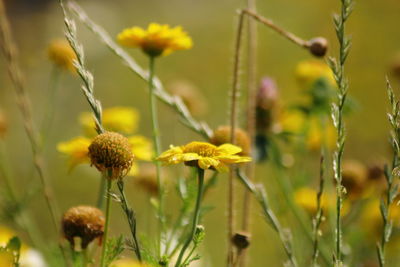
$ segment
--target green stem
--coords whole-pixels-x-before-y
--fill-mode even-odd
[[[60,75],[60,71],[58,67],[54,67],[51,72],[50,77],[48,93],[48,97],[45,110],[44,119],[42,124],[41,133],[43,145],[44,146],[47,140],[53,120],[54,116],[55,108],[55,104],[56,94],[58,87]]]
[[[149,82],[150,100],[151,118],[153,134],[153,143],[155,147],[155,151],[157,156],[161,154],[161,144],[159,135],[160,133],[158,118],[158,113],[156,99],[154,83],[155,61],[155,57],[150,56],[149,67],[149,76],[148,80]],[[163,187],[161,181],[161,166],[159,161],[155,162],[156,167],[156,171],[157,185],[159,189],[159,196],[158,194],[159,202],[158,212],[159,226],[159,254],[161,254],[161,245],[162,239],[161,237],[163,233],[164,227],[164,192]]]
[[[109,225],[110,213],[111,200],[110,193],[112,185],[112,181],[108,176],[107,178],[107,182],[106,193],[107,191],[106,198],[106,206],[105,225],[104,229],[103,242],[102,249],[100,266],[103,267],[107,266],[106,265],[105,259],[106,253],[107,244],[108,232]]]
[[[104,176],[104,173],[102,173],[101,178],[99,189],[97,200],[97,207],[100,209],[102,209],[104,204],[104,197],[106,189],[106,182],[107,178],[105,174]]]
[[[200,212],[200,207],[204,189],[203,185],[204,183],[204,170],[200,168],[198,168],[198,190],[195,209],[194,212],[193,220],[190,234],[188,238],[184,244],[181,250],[177,261],[175,265],[175,267],[180,267],[182,260],[183,257],[187,249],[192,241],[195,234],[197,224],[198,224]]]

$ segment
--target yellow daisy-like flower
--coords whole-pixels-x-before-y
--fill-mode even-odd
[[[48,56],[51,61],[57,66],[63,69],[64,69],[68,70],[75,74],[76,70],[76,69],[74,65],[74,61],[77,58],[75,53],[69,44],[66,40],[54,40],[49,44],[48,49]]]
[[[314,60],[310,60],[306,61],[303,61],[298,64],[295,70],[295,75],[301,87],[306,90],[310,88],[317,80],[321,78],[325,78],[329,84],[336,87],[336,82],[332,71],[328,65],[323,62]]]
[[[195,166],[204,169],[214,169],[218,171],[226,171],[228,164],[247,162],[251,161],[251,158],[237,155],[242,149],[231,144],[224,144],[219,146],[215,146],[209,143],[203,142],[192,142],[183,146],[175,147],[173,146],[168,150],[162,153],[157,159],[167,165],[183,163],[190,166]]]
[[[136,109],[128,107],[122,107],[118,106],[116,107],[108,108],[103,110],[102,118],[102,122],[103,126],[107,131],[118,132],[126,134],[132,134],[137,130],[139,118],[139,115]],[[92,137],[97,135],[95,128],[95,122],[92,113],[88,112],[84,112],[79,116],[79,121],[82,126],[84,130],[85,134]]]
[[[313,189],[306,187],[301,187],[303,188],[300,188],[294,193],[294,197],[295,203],[306,210],[308,214],[313,215],[317,212],[317,192]],[[334,207],[335,201],[334,197],[332,195],[326,196],[328,195],[324,194],[321,200],[322,209],[323,209],[325,213],[329,207],[330,208]]]
[[[7,267],[13,267],[14,265],[14,256],[12,252],[11,251],[1,250],[0,251],[0,266]]]
[[[62,153],[67,155],[69,158],[69,165],[70,169],[71,169],[77,165],[83,163],[89,163],[90,161],[89,157],[88,156],[88,148],[91,143],[91,139],[84,137],[79,136],[79,137],[74,138],[69,141],[59,143],[57,146],[57,150]]]
[[[77,137],[69,141],[62,142],[57,145],[57,150],[62,153],[69,157],[69,162],[70,169],[74,168],[77,165],[87,163],[91,163],[88,154],[88,149],[92,141],[92,139],[84,137]],[[135,156],[135,160],[151,161],[154,155],[151,141],[147,138],[139,135],[128,137],[128,139],[132,148],[132,152]],[[138,174],[138,165],[134,162],[127,176],[133,176]]]
[[[139,47],[147,54],[152,57],[163,55],[167,55],[172,52],[178,50],[186,50],[192,48],[193,44],[192,40],[188,34],[179,26],[171,28],[170,26],[165,24],[163,25],[155,23],[150,23],[147,29],[145,29],[138,27],[127,28],[120,33],[117,38],[122,45],[130,47]]]
[[[304,113],[299,110],[295,109],[288,109],[283,111],[280,115],[279,119],[279,123],[283,131],[291,132],[292,133],[296,134],[300,134],[304,129],[307,119]]]
[[[327,148],[332,149],[335,147],[337,135],[336,130],[331,121],[330,120],[324,128],[319,121],[315,118],[314,118],[312,119],[311,119],[307,135],[306,143],[307,141],[307,146],[310,150],[319,151],[320,148],[322,144],[326,145]]]

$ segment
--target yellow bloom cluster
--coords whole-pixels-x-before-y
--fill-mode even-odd
[[[173,146],[168,150],[162,153],[157,159],[167,165],[185,163],[186,165],[198,167],[202,169],[214,169],[220,172],[227,170],[227,165],[237,163],[247,162],[252,161],[250,157],[241,156],[237,155],[243,150],[241,148],[230,144],[224,144],[219,146],[215,146],[209,143],[203,142],[192,142],[182,146],[177,147]]]
[[[48,49],[48,56],[51,61],[57,66],[63,69],[68,70],[75,74],[76,70],[76,69],[74,65],[74,61],[77,58],[75,53],[69,44],[66,40],[54,40],[49,44]]]
[[[139,47],[147,54],[152,57],[163,55],[167,55],[176,50],[186,50],[192,48],[193,44],[192,40],[184,30],[179,26],[171,28],[169,25],[163,25],[155,23],[149,24],[147,29],[136,27],[128,28],[122,31],[117,37],[120,43],[128,47]]]
[[[318,79],[324,78],[331,86],[336,86],[336,82],[332,71],[329,66],[325,63],[320,61],[314,60],[310,60],[308,61],[303,61],[298,64],[295,70],[295,75],[297,80],[302,88],[306,90],[310,88]]]
[[[89,163],[90,161],[88,154],[88,149],[95,134],[94,125],[94,120],[90,113],[82,113],[80,117],[80,122],[83,127],[86,136],[79,136],[65,142],[60,142],[57,146],[58,151],[68,156],[70,169],[79,164],[85,163]],[[114,108],[105,109],[103,113],[104,129],[112,131],[132,134],[137,128],[139,117],[138,113],[134,108],[120,107],[112,107]],[[151,141],[146,137],[139,135],[133,135],[128,137],[134,155],[136,160],[151,161],[154,155]],[[132,176],[137,174],[138,170],[138,165],[134,163],[128,175]]]

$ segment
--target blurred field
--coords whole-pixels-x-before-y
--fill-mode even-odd
[[[235,10],[245,5],[244,1],[145,0],[133,0],[95,1],[79,1],[92,19],[103,26],[113,37],[125,27],[136,25],[145,26],[150,22],[167,23],[171,25],[182,25],[194,39],[194,49],[160,59],[157,65],[157,73],[166,86],[177,80],[188,80],[200,88],[208,101],[208,111],[202,118],[214,127],[227,123],[228,109],[228,91],[231,85],[233,43],[237,16]],[[347,74],[350,80],[350,93],[358,102],[358,109],[346,119],[348,138],[346,146],[345,158],[366,162],[390,158],[390,149],[388,141],[387,100],[385,85],[385,74],[390,76],[396,89],[400,82],[390,75],[390,67],[394,59],[400,52],[400,32],[398,28],[400,5],[399,0],[363,0],[356,3],[355,11],[349,22],[348,32],[352,34],[353,44],[348,62]],[[88,166],[78,166],[69,174],[65,158],[55,149],[57,143],[79,135],[81,130],[77,120],[79,114],[89,109],[82,95],[78,78],[65,73],[58,91],[55,118],[45,152],[49,174],[55,187],[57,199],[62,210],[78,204],[92,204],[96,199],[98,179],[98,171]],[[49,74],[53,68],[46,55],[47,44],[54,38],[63,38],[63,24],[61,11],[55,0],[42,5],[28,1],[9,0],[10,16],[15,38],[20,48],[20,57],[33,103],[33,110],[36,121],[41,122],[48,93]],[[141,113],[139,133],[151,138],[151,128],[146,84],[134,76],[84,26],[78,23],[79,38],[84,45],[88,64],[95,77],[95,93],[105,107],[119,106],[134,106]],[[338,9],[338,1],[318,1],[271,0],[258,2],[258,13],[272,19],[278,24],[306,39],[316,36],[324,36],[331,42],[331,53],[337,50],[332,21],[332,13]],[[297,62],[312,58],[306,51],[302,51],[270,30],[260,25],[258,29],[258,77],[270,76],[276,79],[283,102],[289,102],[300,98],[300,92],[294,76],[294,70]],[[10,129],[4,141],[16,182],[21,188],[36,175],[32,167],[30,150],[8,77],[2,58],[0,64],[0,107],[9,118]],[[223,174],[218,185],[206,198],[205,204],[215,207],[205,218],[206,240],[202,247],[205,262],[214,262],[205,266],[223,266],[225,261],[224,249],[226,245],[225,222],[225,196],[226,180]],[[285,257],[274,232],[266,227],[261,218],[259,211],[256,207],[253,211],[254,223],[254,240],[250,251],[252,266],[279,266]],[[181,144],[200,138],[182,126],[170,108],[160,104],[160,110],[163,148],[167,148],[169,144]],[[138,214],[139,230],[155,226],[147,195],[134,187],[133,183],[127,182],[131,200]],[[276,187],[275,174],[263,165],[257,168],[257,177],[267,185],[273,207],[277,208],[286,225],[292,219]],[[38,197],[32,205],[32,211],[46,234],[49,219],[43,208],[42,198]],[[113,209],[112,231],[123,229],[127,227],[118,206]],[[145,67],[148,61],[140,51],[128,50]],[[309,154],[307,166],[318,166],[318,154]],[[295,238],[296,252],[301,260],[303,239]],[[318,169],[307,171],[308,180],[314,180],[318,173]],[[172,197],[168,210],[174,215],[176,202]],[[243,67],[242,76],[244,81],[246,72]],[[168,188],[172,195],[174,189],[172,185]]]

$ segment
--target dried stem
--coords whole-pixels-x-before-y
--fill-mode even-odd
[[[336,150],[333,157],[334,178],[336,182],[336,213],[335,246],[334,263],[337,267],[343,265],[342,252],[342,232],[341,211],[343,199],[343,194],[345,190],[342,184],[342,159],[344,150],[345,138],[345,127],[343,119],[343,113],[349,85],[347,80],[344,75],[345,63],[350,49],[351,43],[350,39],[345,34],[345,24],[351,13],[353,4],[353,0],[340,0],[341,4],[341,11],[340,15],[334,15],[334,21],[335,29],[339,44],[339,55],[337,59],[330,57],[328,61],[333,72],[338,87],[337,96],[337,102],[332,104],[332,116],[334,125],[337,131],[337,135]]]
[[[256,106],[257,84],[257,23],[250,18],[247,20],[248,24],[248,33],[247,56],[247,128],[247,132],[253,148],[255,133],[255,116]],[[251,213],[251,200],[249,191],[245,189],[243,199],[242,224],[241,226],[243,231],[250,233]],[[239,266],[246,267],[247,263],[247,254],[248,248],[240,250],[238,257]],[[253,182],[255,169],[255,161],[251,161],[247,166],[246,173],[248,178]],[[256,0],[247,0],[247,8],[253,12],[256,12]]]
[[[289,259],[291,266],[294,267],[298,266],[293,251],[292,246],[291,235],[289,229],[284,229],[280,224],[275,214],[271,209],[269,205],[264,187],[260,184],[255,184],[248,179],[244,173],[237,169],[236,175],[246,188],[256,199],[262,208],[262,210],[267,222],[278,235],[281,242],[284,248],[285,252]]]
[[[400,158],[400,126],[399,122],[400,118],[400,103],[396,98],[388,78],[386,78],[387,90],[391,109],[388,114],[388,118],[391,128],[391,143],[393,151],[393,157],[391,167],[385,166],[385,172],[384,172],[387,184],[386,194],[385,199],[382,199],[380,205],[381,216],[383,221],[383,225],[381,241],[377,245],[378,260],[380,267],[385,267],[385,248],[390,239],[392,232],[393,222],[390,211],[391,207],[399,193],[399,186],[394,183],[394,178],[399,178],[398,169]]]
[[[240,11],[238,22],[236,37],[234,54],[233,77],[231,93],[230,122],[230,143],[235,144],[236,142],[235,134],[237,121],[237,116],[238,110],[237,100],[239,93],[239,73],[240,61],[241,41],[243,33],[244,13]],[[228,234],[227,239],[228,244],[227,259],[227,266],[230,267],[232,266],[233,262],[234,253],[232,240],[234,228],[234,178],[235,166],[231,166],[229,173],[228,190],[227,221]]]
[[[23,118],[25,131],[27,134],[33,154],[33,159],[34,165],[39,177],[44,197],[46,201],[47,208],[50,214],[53,226],[56,233],[59,233],[58,209],[53,197],[53,193],[47,176],[44,169],[44,162],[42,154],[42,148],[39,137],[39,133],[35,127],[32,116],[30,99],[29,99],[23,78],[22,72],[19,66],[17,56],[17,48],[14,42],[11,34],[9,22],[7,17],[3,0],[0,0],[0,42],[7,64],[8,72],[13,83],[17,99],[17,104]]]

